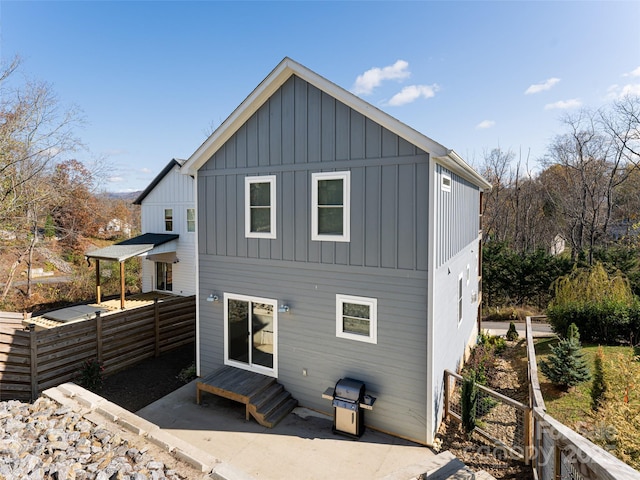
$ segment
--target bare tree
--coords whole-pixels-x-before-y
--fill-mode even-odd
[[[638,146],[634,139],[638,134],[637,125],[633,123],[634,113],[638,112],[637,105],[632,103],[618,103],[613,110],[601,110],[596,112],[585,110],[574,116],[565,117],[564,122],[568,132],[554,138],[544,163],[550,169],[544,177],[548,200],[553,204],[561,217],[565,238],[570,241],[574,260],[582,252],[587,252],[589,264],[593,262],[594,247],[606,239],[618,191],[638,164],[634,149]],[[625,117],[620,112],[630,115]]]
[[[9,269],[0,297],[0,301],[5,299],[19,265],[27,258],[28,278],[31,277],[31,260],[38,237],[38,228],[48,210],[55,191],[47,180],[52,164],[79,147],[80,143],[75,136],[74,130],[80,123],[79,112],[73,108],[62,109],[50,86],[42,82],[25,82],[20,88],[10,88],[6,82],[19,67],[21,61],[17,58],[0,70],[0,229],[11,242],[3,242],[2,248],[13,253],[15,259]]]

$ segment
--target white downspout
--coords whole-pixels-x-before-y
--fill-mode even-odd
[[[198,171],[196,171],[193,178],[194,185],[193,192],[193,204],[195,208],[195,223],[196,223],[194,244],[195,254],[195,280],[196,314],[196,375],[201,377],[200,352],[200,290],[199,286],[200,282],[199,273],[199,246],[198,241],[199,235],[198,212]]]
[[[434,393],[435,379],[434,365],[435,359],[434,351],[435,349],[434,319],[435,283],[435,268],[436,263],[435,254],[436,234],[435,230],[436,226],[436,201],[437,181],[435,169],[435,162],[429,154],[429,188],[428,199],[429,203],[428,208],[428,240],[427,303],[426,307],[427,315],[426,366],[426,443],[431,446],[435,438],[434,432],[435,424],[435,391]]]

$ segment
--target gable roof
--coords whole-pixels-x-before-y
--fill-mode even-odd
[[[275,68],[188,159],[182,167],[183,173],[194,175],[205,162],[254,114],[291,76],[295,75],[335,98],[351,108],[381,125],[402,138],[427,152],[435,159],[451,170],[483,190],[491,190],[491,185],[456,153],[410,127],[355,95],[289,58],[285,57]]]
[[[134,205],[140,205],[144,199],[172,169],[175,166],[181,167],[185,162],[185,160],[175,159],[174,157],[163,169],[133,202]]]

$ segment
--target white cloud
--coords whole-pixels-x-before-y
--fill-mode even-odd
[[[401,80],[409,77],[410,73],[408,70],[409,63],[403,60],[398,60],[392,65],[386,66],[381,68],[377,67],[372,68],[357,77],[353,87],[352,88],[353,93],[365,95],[371,94],[375,88],[379,86],[384,80]]]
[[[628,73],[623,74],[624,77],[640,77],[640,66],[634,70]]]
[[[483,121],[479,123],[476,127],[476,129],[486,129],[490,128],[494,126],[496,122],[492,120],[483,120]]]
[[[617,84],[611,85],[607,90],[607,94],[605,98],[608,100],[614,100],[621,99],[627,95],[632,96],[640,96],[640,82],[635,84],[628,84],[621,86]]]
[[[560,79],[553,77],[541,83],[533,84],[525,91],[525,95],[532,94],[540,93],[540,92],[549,90],[560,81]]]
[[[437,84],[431,85],[413,85],[404,87],[401,91],[393,96],[386,104],[390,106],[401,106],[412,102],[420,98],[424,98],[426,99],[434,97],[439,88]]]
[[[108,177],[107,181],[111,183],[119,183],[124,181],[124,178],[119,176]]]
[[[544,110],[560,109],[568,109],[580,107],[582,104],[581,100],[577,99],[571,99],[569,100],[563,100],[545,105]]]
[[[146,167],[144,167],[140,169],[140,172],[146,174],[152,173],[150,169]]]

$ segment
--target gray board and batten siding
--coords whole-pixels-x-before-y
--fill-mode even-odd
[[[444,175],[451,179],[450,192],[437,187],[435,192],[436,228],[435,240],[436,248],[436,268],[440,267],[450,260],[470,244],[478,241],[479,232],[480,194],[479,188],[468,181],[439,164],[435,164],[436,186],[441,185],[441,180]]]
[[[367,424],[425,443],[426,422],[428,217],[429,154],[294,75],[289,78],[198,170],[198,236],[200,288],[200,375],[207,374],[224,363],[224,304],[204,301],[211,292],[230,293],[275,299],[290,306],[291,312],[279,314],[277,339],[278,379],[303,406],[331,413],[331,403],[321,398],[323,390],[345,376],[361,379],[378,399],[373,412],[367,412]],[[320,242],[311,240],[311,174],[317,171],[351,171],[351,196],[350,242]],[[244,238],[244,178],[253,175],[276,175],[276,239]],[[336,337],[336,293],[378,299],[378,326],[377,345]]]

